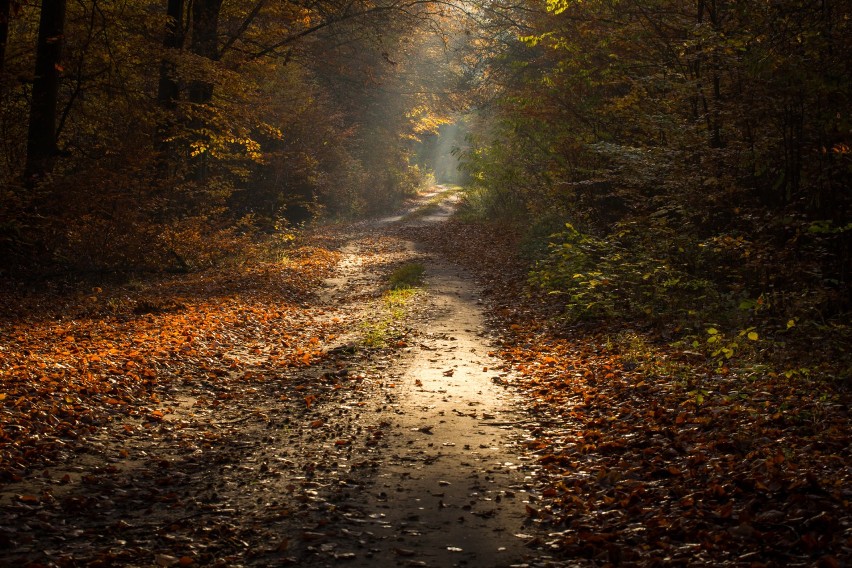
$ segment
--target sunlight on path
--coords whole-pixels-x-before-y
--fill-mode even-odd
[[[439,196],[452,191],[451,187],[442,185],[438,185],[431,191],[419,195],[415,205],[397,214],[381,218],[372,222],[374,226],[379,227],[404,222],[419,211],[428,210],[428,214],[419,220],[421,222],[440,222],[449,218],[453,214],[455,201],[451,195],[447,199],[439,200]],[[435,211],[431,211],[428,203],[434,203],[434,207]],[[424,203],[428,204],[424,207]]]
[[[348,566],[458,566],[481,567],[550,565],[540,550],[526,546],[534,537],[526,509],[537,499],[530,491],[531,472],[535,469],[519,446],[525,434],[519,426],[523,419],[514,406],[511,392],[504,387],[506,376],[500,360],[492,356],[483,311],[472,276],[410,242],[396,241],[392,262],[422,262],[426,268],[426,280],[407,325],[412,327],[407,348],[393,364],[380,366],[386,399],[372,420],[385,426],[381,445],[374,454],[375,467],[368,479],[359,479],[362,491],[337,504],[342,512],[334,543],[308,560],[310,565],[334,565],[333,559],[346,558]],[[455,196],[435,199],[450,190],[443,187],[418,199],[419,205],[400,215],[370,222],[368,238],[354,238],[344,249],[337,277],[328,280],[326,298],[347,302],[349,313],[370,310],[369,304],[352,300],[364,294],[364,285],[377,285],[376,276],[361,256],[380,233],[387,239],[385,227],[443,223],[453,213]]]
[[[516,419],[505,391],[491,379],[500,373],[494,369],[500,363],[488,355],[487,341],[479,334],[485,325],[469,276],[460,273],[442,262],[434,261],[427,266],[430,321],[426,321],[413,359],[395,380],[398,392],[394,405],[393,454],[378,472],[373,493],[361,501],[377,537],[393,546],[376,546],[372,556],[381,566],[392,565],[402,557],[410,557],[432,566],[506,566],[520,560],[524,552],[524,526],[526,501],[525,476],[515,449],[517,438],[508,431]]]

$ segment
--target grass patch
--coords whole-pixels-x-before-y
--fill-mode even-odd
[[[388,279],[390,290],[395,291],[403,290],[413,288],[419,286],[422,282],[422,278],[425,271],[424,265],[420,263],[409,263],[396,268],[391,274]]]
[[[378,348],[404,345],[403,339],[407,332],[403,323],[412,300],[419,292],[425,270],[422,263],[410,263],[401,266],[394,270],[388,277],[388,288],[382,296],[380,312],[376,318],[366,322],[362,326],[362,334],[361,341],[367,348]]]
[[[361,343],[368,348],[378,348],[385,347],[389,344],[389,340],[391,335],[388,323],[385,319],[381,321],[370,321],[362,324],[361,336]]]

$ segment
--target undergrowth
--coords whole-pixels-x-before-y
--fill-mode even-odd
[[[479,192],[465,193],[461,221],[494,223],[503,232],[507,226],[521,227],[522,233],[515,245],[529,264],[528,293],[549,305],[559,306],[559,325],[565,327],[635,328],[655,343],[698,355],[720,373],[750,374],[755,369],[785,377],[807,376],[848,383],[852,366],[846,347],[852,339],[842,286],[820,273],[818,260],[802,259],[790,266],[783,251],[759,235],[749,237],[747,231],[700,230],[687,219],[664,209],[650,215],[627,217],[603,229],[588,222],[555,224],[551,218],[535,221],[521,211],[509,219],[485,215]],[[799,241],[814,240],[813,247],[821,246],[822,233],[811,231],[801,236]]]
[[[636,224],[618,224],[611,234],[601,238],[582,232],[570,225],[550,238],[549,254],[531,268],[530,282],[534,289],[561,299],[564,306],[563,316],[569,322],[622,320],[648,326],[680,348],[698,351],[711,359],[720,371],[735,366],[772,364],[778,373],[808,372],[837,378],[849,375],[849,364],[843,362],[842,342],[852,336],[840,313],[825,321],[813,318],[814,302],[820,302],[819,290],[805,290],[796,301],[790,301],[785,293],[770,286],[767,291],[728,264],[734,262],[748,263],[749,244],[740,239],[718,236],[700,240],[679,233],[673,229],[650,231]],[[815,339],[820,344],[821,360],[811,348],[802,347]]]

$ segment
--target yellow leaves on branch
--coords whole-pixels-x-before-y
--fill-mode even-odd
[[[416,135],[431,134],[437,133],[440,126],[444,124],[449,124],[453,121],[449,117],[435,114],[425,105],[420,105],[415,107],[405,115],[412,121],[412,130]]]
[[[256,163],[263,163],[264,157],[260,143],[247,136],[236,136],[230,133],[221,134],[214,131],[206,131],[203,139],[196,140],[190,143],[190,153],[192,157],[197,157],[203,154],[207,154],[211,157],[217,159],[232,159],[241,158],[248,159]]]

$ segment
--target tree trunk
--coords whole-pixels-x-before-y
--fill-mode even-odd
[[[27,184],[32,185],[52,170],[57,155],[56,136],[56,120],[58,93],[61,69],[60,65],[63,40],[66,0],[43,0],[38,34],[34,82],[32,90],[27,147],[27,158],[24,177]]]
[[[11,12],[11,0],[0,0],[0,74],[2,74],[5,68],[5,52],[8,39],[8,35]]]
[[[192,37],[190,47],[190,52],[214,61],[218,59],[219,54],[217,42],[218,26],[218,21],[222,0],[193,0],[192,9]],[[195,80],[191,82],[189,89],[189,98],[192,103],[204,103],[211,100],[213,92],[213,83],[206,81]]]
[[[183,17],[184,13],[184,0],[168,0],[167,11],[168,20],[163,41],[163,46],[167,52],[160,63],[157,102],[165,111],[165,116],[157,129],[156,138],[158,158],[157,163],[157,170],[162,175],[168,174],[174,155],[173,144],[170,140],[173,135],[175,127],[175,118],[173,114],[180,95],[180,86],[176,75],[177,67],[173,54],[168,52],[182,49],[184,42]]]
[[[157,101],[163,108],[173,109],[179,97],[179,86],[175,75],[176,69],[175,63],[167,54],[161,62],[159,76],[158,94]],[[184,37],[182,24],[184,11],[184,0],[168,0],[167,12],[168,20],[163,45],[167,49],[179,49],[183,47]]]
[[[219,56],[217,41],[218,29],[218,21],[222,0],[193,0],[192,7],[192,37],[190,43],[190,52],[216,62]],[[201,80],[192,80],[189,85],[188,96],[190,102],[196,104],[203,104],[208,102],[212,99],[214,86],[212,82]],[[208,157],[206,152],[201,152],[195,159],[192,167],[194,175],[198,181],[204,181],[208,176]],[[196,130],[201,129],[203,119],[195,119],[193,126]]]

